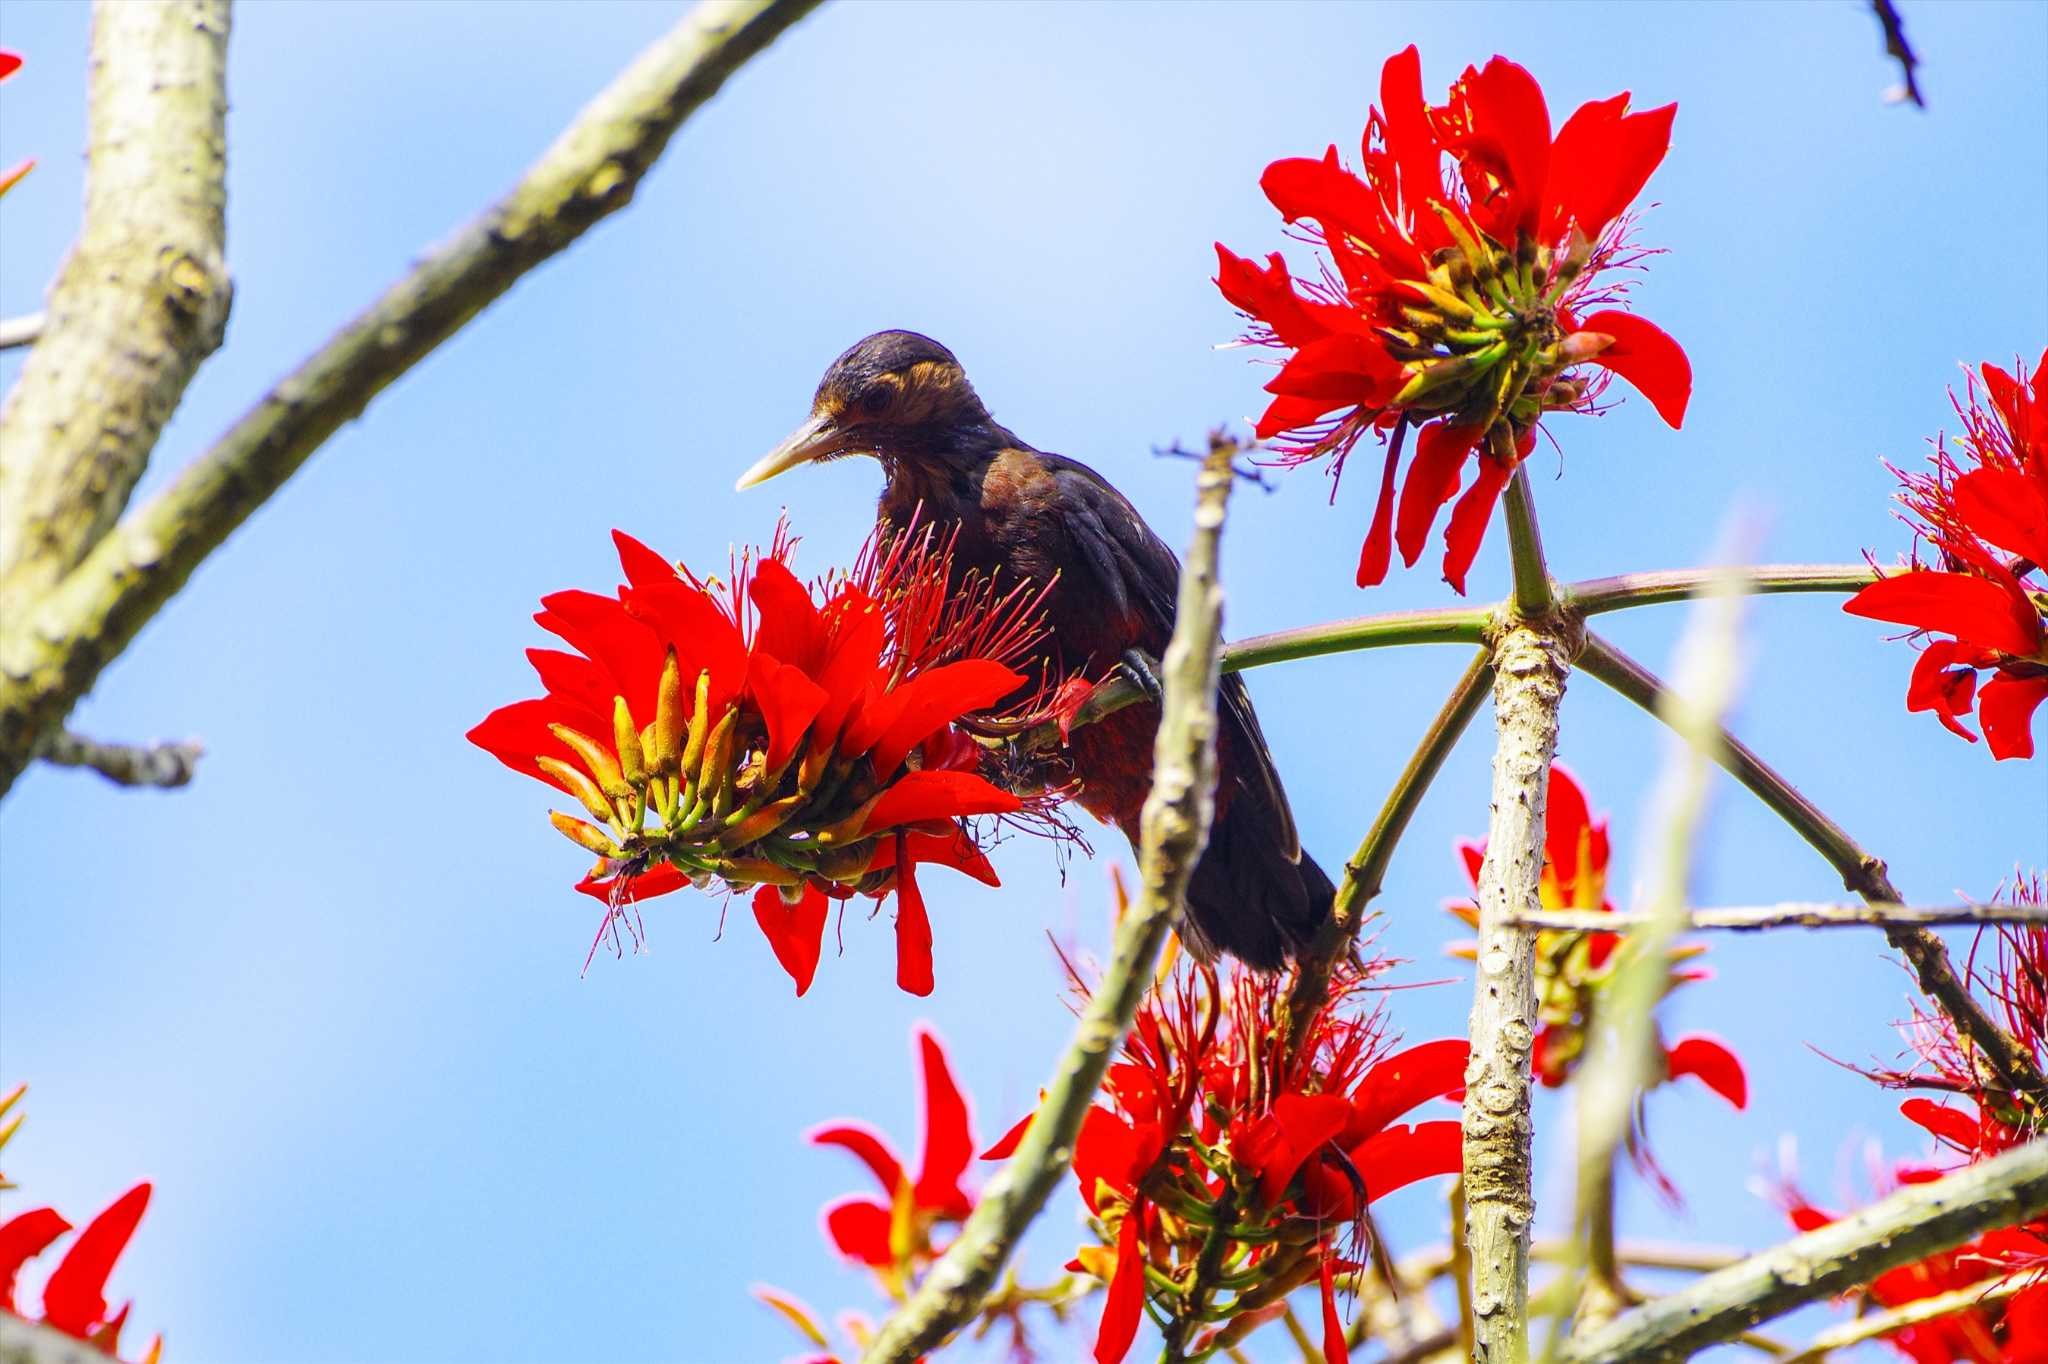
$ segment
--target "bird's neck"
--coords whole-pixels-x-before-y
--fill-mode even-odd
[[[985,416],[904,433],[875,452],[883,466],[886,480],[879,507],[881,518],[899,526],[907,524],[921,505],[924,517],[957,520],[979,512],[982,480],[990,463],[1001,451],[1022,445],[1015,435]]]

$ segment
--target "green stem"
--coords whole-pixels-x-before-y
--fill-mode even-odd
[[[1923,993],[1943,1010],[2007,1090],[2039,1109],[2048,1110],[2048,1085],[2032,1057],[1985,1012],[1953,968],[1944,943],[1927,928],[1903,923],[1886,927],[1887,939],[1911,962]],[[1723,730],[1713,752],[1718,762],[1835,867],[1848,889],[1872,905],[1892,906],[1904,901],[1889,879],[1885,863],[1859,846],[1845,831],[1735,737]],[[1659,679],[1604,638],[1589,633],[1579,667],[1649,712],[1661,716],[1660,700],[1666,689]]]
[[[1572,609],[1585,617],[1632,607],[1682,601],[1701,594],[1716,581],[1735,581],[1746,592],[1757,594],[1812,593],[1853,593],[1876,579],[1872,570],[1865,564],[1782,564],[1733,569],[1680,569],[1626,574],[1576,582],[1565,586],[1562,593]]]
[[[1288,1035],[1299,1039],[1306,1023],[1326,999],[1331,970],[1355,939],[1365,919],[1365,911],[1381,891],[1393,853],[1430,785],[1490,691],[1492,680],[1491,652],[1478,650],[1422,738],[1351,859],[1347,862],[1331,915],[1302,959],[1288,998]]]
[[[1505,499],[1514,587],[1513,602],[1517,612],[1526,617],[1541,616],[1553,607],[1555,598],[1545,559],[1525,463],[1517,468],[1510,482]]]
[[[1483,606],[1384,613],[1274,632],[1241,640],[1224,647],[1223,671],[1232,672],[1278,662],[1372,648],[1425,643],[1479,643],[1483,638],[1492,612]]]

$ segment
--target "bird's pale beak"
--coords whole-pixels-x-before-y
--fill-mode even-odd
[[[828,417],[815,414],[786,439],[742,474],[736,484],[736,490],[743,490],[764,482],[796,466],[839,453],[842,434]]]

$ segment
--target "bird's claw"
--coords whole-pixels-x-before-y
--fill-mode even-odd
[[[1153,704],[1161,704],[1163,700],[1163,687],[1157,672],[1156,662],[1141,649],[1134,647],[1124,651],[1121,657],[1121,666],[1124,672]]]

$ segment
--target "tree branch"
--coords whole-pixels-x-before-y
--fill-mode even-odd
[[[83,226],[53,285],[40,338],[0,411],[0,598],[18,612],[78,563],[119,517],[157,439],[196,370],[222,341],[232,293],[224,257],[227,0],[173,0],[141,5],[101,0],[92,13],[86,177]]]
[[[1909,960],[1922,992],[1943,1011],[2007,1089],[2030,1097],[2037,1106],[2048,1107],[2048,1085],[2030,1055],[1985,1012],[1956,973],[1942,941],[1926,927],[1896,926],[1886,928],[1887,940]],[[1716,759],[1834,866],[1849,890],[1871,905],[1894,906],[1903,903],[1881,860],[1862,849],[1851,837],[1743,744],[1724,730]],[[1664,686],[1656,677],[1603,638],[1589,634],[1579,666],[1644,709],[1657,713]]]
[[[109,1356],[89,1343],[41,1322],[31,1321],[5,1310],[0,1310],[0,1364],[108,1364]]]
[[[1726,568],[1661,570],[1620,575],[1575,582],[1560,589],[1572,608],[1585,617],[1631,607],[1676,602],[1697,596],[1718,580],[1727,579],[1744,592],[1762,594],[1807,593],[1852,593],[1874,581],[1877,574],[1866,564],[1789,564]]]
[[[532,270],[627,202],[676,129],[744,63],[815,6],[816,0],[705,0],[635,61],[585,109],[504,197],[439,247],[276,386],[170,486],[118,526],[0,641],[0,795],[11,786],[41,734],[61,723],[70,708],[188,576],[340,426],[357,415],[382,390]],[[109,4],[107,9],[152,11],[152,7]],[[33,353],[37,361],[51,348],[48,338]]]
[[[1517,614],[1500,625],[1493,641],[1496,742],[1488,839],[1477,891],[1480,918],[1463,1129],[1464,1231],[1472,1262],[1473,1358],[1476,1364],[1522,1364],[1528,1353],[1529,1233],[1533,1215],[1530,1079],[1536,1016],[1534,933],[1505,922],[1510,911],[1539,908],[1546,800],[1561,705],[1579,628],[1570,616],[1555,611],[1524,469],[1514,475],[1507,501]]]
[[[1140,894],[1117,926],[1110,963],[1092,993],[1038,1110],[1015,1154],[989,1185],[952,1245],[904,1304],[881,1328],[863,1357],[867,1364],[904,1364],[939,1346],[974,1315],[1011,1251],[1068,1168],[1082,1120],[1152,978],[1153,966],[1168,931],[1182,912],[1187,883],[1207,838],[1215,796],[1215,710],[1222,596],[1217,579],[1218,543],[1238,445],[1218,435],[1200,474],[1194,536],[1180,578],[1176,626],[1161,669],[1164,692],[1153,767],[1153,782],[1141,815]]]
[[[1697,1351],[1797,1307],[1862,1285],[1889,1270],[1951,1248],[1987,1230],[2019,1224],[2048,1208],[2048,1140],[2036,1140],[1931,1183],[1911,1185],[1843,1219],[1703,1277],[1684,1288],[1624,1314],[1601,1331],[1565,1347],[1563,1358],[1573,1364],[1642,1364],[1687,1358]]]
[[[37,756],[56,766],[91,768],[119,786],[183,787],[192,780],[198,759],[203,755],[204,747],[195,741],[161,742],[144,745],[105,744],[65,730],[48,740]]]
[[[1999,924],[2048,924],[2048,905],[1995,903],[1946,906],[1912,906],[1878,903],[1848,905],[1819,903],[1789,902],[1766,906],[1700,908],[1687,911],[1682,931],[1719,930],[1750,932],[1782,928],[1883,927],[1920,927]],[[1651,916],[1635,912],[1611,912],[1573,908],[1519,913],[1509,917],[1516,925],[1541,931],[1625,932],[1648,925]]]
[[[33,344],[39,337],[46,323],[47,313],[37,312],[12,318],[0,319],[0,350],[12,349]]]
[[[2021,1272],[2001,1277],[1995,1276],[1966,1287],[1906,1302],[1898,1306],[1841,1323],[1817,1334],[1803,1349],[1785,1359],[1782,1364],[1815,1364],[1833,1351],[1841,1350],[1909,1327],[2001,1302],[2041,1281],[2037,1273]]]
[[[1886,53],[1897,62],[1901,70],[1901,84],[1887,96],[1891,102],[1909,101],[1916,106],[1925,109],[1925,102],[1917,82],[1916,71],[1919,59],[1905,36],[1903,21],[1892,0],[1870,0],[1870,6],[1881,27]]]

